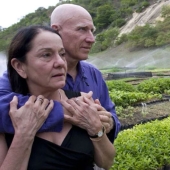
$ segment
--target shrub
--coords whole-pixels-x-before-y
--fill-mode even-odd
[[[106,83],[108,87],[109,90],[113,90],[111,89],[122,91],[131,92],[136,91],[136,88],[132,85],[120,80],[108,80],[110,81],[106,81]]]
[[[157,94],[155,93],[159,94],[157,93],[161,94],[165,92],[163,91],[170,89],[170,79],[168,78],[152,78],[147,80],[146,80],[142,82],[138,85],[137,86],[138,91],[144,92],[146,93],[150,93]]]
[[[157,120],[149,123],[138,125],[136,126],[132,129],[125,130],[119,133],[114,145],[115,145],[116,151],[117,152],[114,163],[111,169],[109,170],[154,170],[162,167],[166,165],[170,164],[170,147],[169,143],[170,139],[170,132],[169,128],[170,120],[170,116],[169,118],[162,120],[164,121],[159,121]]]

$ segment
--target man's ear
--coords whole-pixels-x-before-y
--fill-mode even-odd
[[[19,61],[18,59],[14,58],[11,60],[11,64],[12,66],[21,77],[25,79],[27,78],[27,75],[25,71],[25,64]]]
[[[59,26],[55,25],[50,26],[56,31],[58,32],[59,30]]]
[[[61,30],[61,26],[59,25],[51,25],[51,26],[55,31],[59,32]]]

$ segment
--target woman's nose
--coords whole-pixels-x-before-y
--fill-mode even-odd
[[[63,58],[58,54],[56,54],[54,62],[54,66],[62,66],[66,64],[66,61],[64,57]]]

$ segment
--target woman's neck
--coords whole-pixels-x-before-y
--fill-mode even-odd
[[[63,90],[59,89],[57,90],[53,91],[55,90],[49,91],[48,92],[46,91],[47,92],[39,91],[33,92],[33,91],[29,93],[32,95],[39,96],[37,95],[42,95],[46,98],[50,100],[53,99],[51,100],[61,101],[62,97],[62,93],[60,92]]]

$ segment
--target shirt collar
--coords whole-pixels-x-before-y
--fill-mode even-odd
[[[86,71],[85,73],[85,68],[83,67],[83,63],[81,60],[80,62],[78,62],[77,68],[78,72],[78,75],[76,75],[80,77],[82,81],[84,81],[87,86],[89,86],[89,85],[87,77],[88,77]]]
[[[78,74],[81,78],[83,78],[87,79],[87,75],[83,66],[82,62],[80,62],[82,61],[78,62],[77,66]]]

